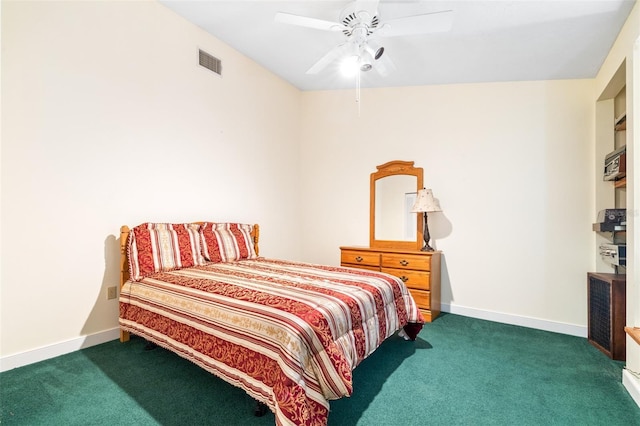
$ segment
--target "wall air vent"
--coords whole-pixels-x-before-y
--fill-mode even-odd
[[[204,67],[214,72],[220,76],[222,72],[221,60],[207,53],[202,50],[199,50],[199,64]]]

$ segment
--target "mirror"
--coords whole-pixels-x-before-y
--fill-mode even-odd
[[[419,250],[422,245],[422,216],[410,211],[415,199],[417,190],[423,188],[423,169],[413,167],[414,162],[398,161],[394,161],[378,166],[377,171],[371,174],[370,195],[370,247],[393,248],[408,250],[414,249]]]
[[[376,240],[392,240],[411,241],[416,239],[416,227],[412,216],[407,215],[415,201],[416,197],[416,177],[408,175],[391,175],[377,180],[375,186],[375,230],[374,236]]]

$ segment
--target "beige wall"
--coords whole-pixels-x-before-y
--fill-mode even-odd
[[[5,357],[117,327],[117,303],[105,300],[106,287],[117,284],[118,226],[146,221],[231,220],[261,223],[261,251],[263,255],[335,264],[339,263],[339,245],[368,244],[369,175],[377,165],[394,159],[412,160],[425,169],[425,183],[439,200],[444,212],[431,215],[430,227],[435,247],[444,251],[442,287],[445,310],[581,335],[586,333],[586,272],[594,267],[594,122],[598,80],[493,83],[363,90],[360,108],[355,103],[355,91],[302,93],[155,2],[2,2],[2,156],[0,356]],[[223,59],[223,78],[196,65],[198,47]]]
[[[1,353],[3,357],[117,327],[117,300],[106,300],[106,288],[117,284],[119,227],[149,221],[231,220],[262,224],[262,251],[272,256],[295,257],[299,247],[297,199],[297,144],[300,92],[156,2],[2,2],[2,187]],[[223,60],[222,78],[198,65],[198,47]]]
[[[430,86],[363,90],[359,114],[354,91],[304,93],[301,147],[302,178],[305,234],[304,257],[308,260],[327,263],[339,263],[339,245],[368,245],[369,174],[375,171],[375,166],[391,160],[409,160],[425,170],[425,184],[440,201],[443,212],[431,214],[430,229],[436,248],[443,250],[442,298],[446,310],[582,335],[586,333],[586,274],[593,266],[594,239],[591,224],[595,219],[593,208],[594,80],[571,80]]]

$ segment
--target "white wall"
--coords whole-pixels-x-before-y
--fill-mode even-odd
[[[640,134],[637,130],[640,106],[640,6],[637,2],[596,77],[596,90],[594,94],[596,98],[613,99],[616,93],[606,93],[620,66],[624,63],[626,78],[626,99],[627,129],[626,133],[627,161],[632,163],[627,169],[627,184],[626,197],[627,219],[627,246],[629,253],[627,270],[626,291],[627,326],[634,327],[640,326],[640,233],[638,204],[640,199],[640,187],[638,170],[640,170]],[[623,372],[623,383],[638,405],[640,405],[640,381],[637,376],[640,371],[640,346],[627,335],[626,342],[626,368]]]
[[[5,357],[117,327],[117,300],[106,300],[106,287],[118,285],[119,227],[149,221],[233,220],[261,224],[261,251],[268,256],[296,258],[299,249],[297,200],[298,182],[297,154],[300,92],[156,2],[2,2],[2,111],[1,150],[2,193],[1,344],[1,355]],[[198,65],[198,47],[223,60],[222,78]]]
[[[318,262],[339,263],[339,245],[368,245],[369,174],[375,171],[375,166],[393,160],[409,160],[424,168],[425,184],[439,200],[444,212],[430,214],[430,230],[437,249],[443,250],[442,297],[446,310],[517,323],[528,318],[527,324],[586,336],[586,273],[593,268],[594,237],[590,227],[595,219],[593,204],[594,97],[592,80],[573,80],[454,85],[363,90],[359,115],[354,91],[304,93],[301,146],[302,186],[305,190],[303,217],[305,232],[304,259]]]

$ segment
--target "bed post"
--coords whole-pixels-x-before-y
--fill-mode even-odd
[[[124,284],[129,278],[129,267],[127,255],[127,249],[129,232],[130,232],[129,228],[125,225],[120,228],[120,249],[121,253],[120,260],[120,291]],[[120,332],[120,341],[123,342],[129,341],[130,336],[129,332],[121,329]]]
[[[258,224],[254,224],[253,229],[251,234],[252,236],[256,255],[259,255],[259,249],[258,245],[259,237],[259,226]]]

